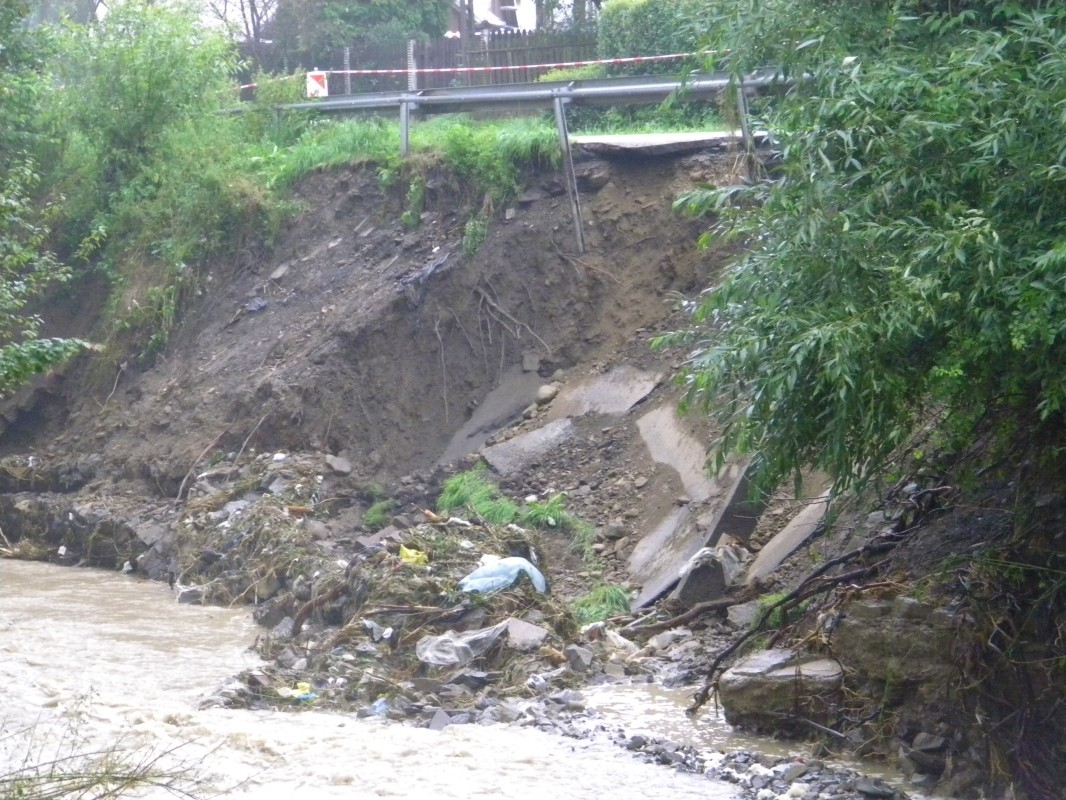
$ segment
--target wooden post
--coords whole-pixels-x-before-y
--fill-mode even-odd
[[[415,40],[407,40],[407,65],[408,73],[407,90],[413,92],[418,90],[418,78],[416,70],[417,67],[415,57]]]
[[[744,84],[742,80],[737,88],[737,108],[741,130],[742,139],[745,152],[745,165],[748,179],[754,179],[756,171],[755,146],[749,123],[749,111]]]
[[[343,52],[344,86],[346,95],[351,95],[351,71],[350,46],[346,45]]]
[[[405,100],[401,100],[400,105],[400,151],[401,157],[405,158],[409,155],[410,149],[410,103]]]

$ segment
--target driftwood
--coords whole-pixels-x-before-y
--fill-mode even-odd
[[[305,603],[298,611],[293,620],[291,636],[295,638],[299,635],[305,622],[314,610],[348,593],[350,588],[347,581],[338,585]]]

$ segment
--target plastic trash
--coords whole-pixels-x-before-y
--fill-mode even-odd
[[[428,555],[424,552],[414,549],[408,548],[401,544],[399,550],[399,555],[402,562],[413,566],[420,565],[428,565]]]
[[[507,628],[506,621],[490,627],[461,633],[450,630],[440,636],[425,636],[416,643],[416,655],[420,661],[438,666],[450,666],[466,664],[489,649],[492,645]]]
[[[279,697],[305,702],[309,702],[317,699],[318,695],[312,691],[310,684],[305,682],[298,682],[294,688],[282,687],[277,688],[276,692]]]
[[[461,580],[459,585],[463,591],[487,593],[502,590],[512,585],[522,573],[528,575],[537,591],[543,593],[547,591],[547,582],[541,571],[527,559],[519,557],[507,557],[480,567]]]

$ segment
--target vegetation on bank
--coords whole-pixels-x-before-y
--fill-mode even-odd
[[[236,47],[220,31],[204,28],[194,7],[129,0],[90,25],[31,30],[23,24],[32,6],[25,1],[4,4],[2,19],[5,47],[0,69],[3,77],[0,173],[5,212],[0,222],[0,263],[11,291],[0,308],[11,319],[0,338],[34,340],[40,320],[14,312],[54,284],[95,271],[106,277],[112,290],[103,337],[116,364],[135,356],[148,361],[164,349],[186,303],[206,290],[205,266],[219,259],[246,259],[270,244],[283,218],[294,210],[287,196],[293,183],[308,172],[360,162],[376,165],[382,185],[405,198],[405,225],[418,226],[427,174],[440,164],[467,185],[470,220],[463,250],[472,254],[483,240],[491,217],[485,210],[501,206],[519,193],[526,170],[559,166],[560,154],[551,115],[476,123],[463,116],[435,117],[413,126],[411,159],[400,160],[398,122],[377,118],[337,121],[300,113],[275,114],[275,104],[301,99],[301,81],[262,76],[254,103],[241,104],[242,114],[227,113],[239,103],[233,79],[238,67]],[[574,115],[574,123],[599,130],[704,125],[715,122],[713,107],[666,110],[612,111]],[[0,391],[85,347],[84,342],[49,342],[0,355]]]
[[[683,303],[692,316],[686,328],[659,339],[660,346],[683,346],[688,357],[680,375],[687,405],[715,417],[723,434],[717,445],[718,463],[732,452],[750,455],[759,485],[766,490],[812,466],[832,475],[836,493],[911,478],[964,508],[984,509],[960,525],[973,526],[972,548],[944,567],[940,588],[958,604],[960,665],[957,685],[943,687],[943,702],[957,713],[955,727],[982,749],[983,778],[1045,800],[1061,796],[1062,757],[1047,735],[1062,728],[1061,688],[1066,680],[1061,618],[1066,609],[1061,530],[1064,414],[1066,410],[1066,160],[1062,132],[1066,85],[1066,10],[1061,3],[923,0],[869,3],[726,0],[715,5],[707,45],[735,76],[770,63],[795,82],[786,96],[752,100],[752,106],[775,136],[781,161],[762,179],[740,187],[698,189],[679,199],[678,209],[710,220],[705,240],[731,237],[744,247],[717,285]],[[924,521],[913,518],[892,535],[904,537]],[[931,527],[953,533],[949,518]]]
[[[1066,410],[1066,282],[1066,175],[1061,130],[1066,84],[1066,10],[1057,4],[984,2],[863,4],[805,2],[764,4],[763,13],[749,14],[749,2],[719,3],[714,46],[729,47],[726,65],[739,74],[759,64],[776,63],[797,81],[789,96],[762,109],[778,138],[782,161],[773,178],[740,188],[695,190],[679,200],[679,209],[715,220],[705,239],[724,236],[745,241],[747,248],[723,281],[689,304],[692,326],[661,341],[686,346],[691,354],[682,375],[688,403],[712,413],[723,425],[720,456],[735,450],[753,455],[763,487],[770,487],[812,465],[834,476],[838,490],[866,482],[906,445],[919,419],[937,419],[947,436],[970,438],[984,421],[995,418],[1004,439],[1031,425],[1055,434]]]
[[[524,120],[476,125],[462,119],[436,120],[416,127],[413,145],[419,158],[400,164],[398,125],[374,119],[329,124],[306,115],[274,120],[273,104],[295,98],[293,81],[264,82],[261,99],[242,114],[223,113],[235,104],[236,49],[220,32],[205,29],[192,9],[130,0],[90,26],[30,30],[25,25],[29,2],[4,3],[0,12],[0,209],[0,392],[7,393],[26,379],[86,347],[83,341],[37,340],[41,320],[23,310],[59,283],[95,270],[106,276],[112,287],[107,336],[135,352],[112,352],[116,364],[132,354],[150,358],[163,349],[185,303],[205,289],[203,267],[213,259],[243,257],[268,244],[290,207],[286,190],[307,171],[361,161],[378,164],[383,183],[407,191],[433,163],[443,163],[472,185],[471,194],[503,201],[518,193],[522,169],[559,163],[553,128],[543,122]]]

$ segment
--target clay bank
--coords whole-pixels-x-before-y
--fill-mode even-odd
[[[679,414],[672,377],[683,354],[651,349],[650,339],[680,322],[672,301],[705,288],[730,252],[696,248],[702,224],[674,214],[673,199],[696,184],[733,182],[742,159],[727,146],[678,155],[634,151],[577,154],[587,253],[575,252],[569,202],[559,174],[533,174],[513,205],[494,209],[481,247],[463,247],[467,221],[454,177],[431,174],[417,228],[401,224],[402,201],[363,167],[312,175],[297,190],[308,210],[287,226],[275,246],[211,268],[200,296],[155,362],[95,357],[41,381],[6,404],[0,448],[0,546],[6,556],[122,571],[156,580],[182,604],[253,608],[261,663],[232,670],[232,679],[205,692],[205,705],[263,714],[314,709],[307,725],[324,726],[323,709],[404,728],[528,727],[588,741],[597,726],[581,688],[609,683],[691,686],[705,715],[713,696],[738,728],[797,738],[803,754],[708,756],[690,745],[614,731],[618,744],[678,772],[728,780],[746,798],[896,797],[929,789],[964,797],[1001,779],[982,722],[974,723],[961,651],[972,639],[974,615],[956,592],[916,590],[912,567],[947,553],[918,548],[912,532],[934,521],[947,493],[936,475],[922,476],[826,525],[828,483],[812,474],[802,488],[754,502],[742,460],[711,476],[703,467],[713,432],[702,418]],[[892,784],[825,765],[842,753],[876,757],[903,771],[905,782]],[[1039,765],[1066,763],[1060,737],[1047,737]],[[973,535],[996,536],[1003,519],[991,514]],[[450,732],[445,748],[479,747]]]

